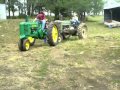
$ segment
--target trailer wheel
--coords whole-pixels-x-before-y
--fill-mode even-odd
[[[48,37],[48,43],[50,46],[54,46],[58,44],[59,35],[59,31],[56,25],[54,24],[50,24],[48,28],[47,39]]]
[[[78,31],[78,37],[79,39],[83,39],[87,38],[87,27],[85,23],[81,23],[78,27],[77,33]]]

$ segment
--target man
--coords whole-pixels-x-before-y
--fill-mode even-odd
[[[42,22],[42,30],[46,29],[45,28],[46,22],[46,18],[44,12],[40,12],[36,17],[34,20],[34,21],[38,22],[38,24]],[[45,44],[47,41],[45,37],[44,40]]]
[[[72,18],[71,22],[73,25],[77,25],[81,22],[78,20],[77,14],[74,14]]]
[[[34,21],[37,21],[39,25],[40,22],[42,22],[42,30],[44,30],[46,22],[46,18],[44,12],[40,12],[37,16]]]

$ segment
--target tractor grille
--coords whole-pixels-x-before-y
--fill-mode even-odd
[[[28,24],[26,25],[24,25],[24,31],[25,35],[29,35],[29,28]]]

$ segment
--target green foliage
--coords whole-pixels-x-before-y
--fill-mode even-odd
[[[61,14],[61,15],[66,17],[69,16],[70,16],[71,12],[72,11],[77,12],[79,15],[80,17],[80,13],[82,15],[86,13],[90,13],[99,14],[100,11],[102,10],[104,2],[103,4],[103,0],[73,0],[75,1],[71,0],[25,0],[22,4],[20,1],[22,0],[8,0],[8,2],[7,3],[9,12],[12,11],[13,13],[13,15],[16,10],[15,5],[18,7],[19,15],[23,14],[27,14],[26,13],[31,16],[35,15],[34,14],[34,12],[38,12],[39,13],[42,9],[43,11],[43,7],[49,11],[49,10],[54,13],[55,13],[55,18],[58,19],[59,19],[59,15]],[[0,2],[4,2],[6,0],[0,0]]]
[[[14,18],[14,12],[18,10],[15,8],[15,3],[19,0],[8,0],[7,3],[8,8],[7,6],[9,13],[9,18],[10,16],[10,11],[12,11],[13,15]]]
[[[92,5],[93,11],[91,11],[95,14],[93,15],[97,15],[97,12],[98,14],[101,10],[102,11],[104,3],[103,4],[103,0],[99,0],[95,1],[97,0],[91,0],[93,1]]]
[[[0,0],[0,3],[4,4],[5,2],[5,0]]]
[[[61,13],[62,14],[60,11],[65,12],[63,11],[64,9],[66,13],[68,11],[73,11],[81,13],[85,12],[90,13],[91,12],[95,14],[99,13],[102,9],[103,7],[103,0],[96,0],[98,1],[94,0],[73,0],[75,1],[71,0],[46,0],[46,5],[44,6],[48,9],[49,9],[56,14],[57,14]]]
[[[120,2],[120,0],[115,0],[118,2]]]

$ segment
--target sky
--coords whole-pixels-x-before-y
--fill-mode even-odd
[[[112,2],[115,1],[119,1],[117,0],[103,0],[106,1]]]

